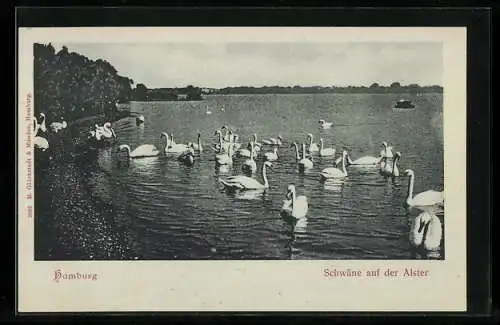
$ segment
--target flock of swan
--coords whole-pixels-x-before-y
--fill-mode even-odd
[[[222,187],[227,191],[262,191],[270,188],[267,176],[267,168],[272,167],[273,162],[280,160],[279,151],[284,141],[281,135],[259,141],[254,133],[245,147],[239,141],[239,136],[227,126],[223,126],[213,132],[218,141],[209,147],[214,152],[215,166],[232,166],[235,161],[241,161],[241,174],[218,179]],[[348,169],[357,167],[378,168],[380,174],[389,177],[401,177],[397,164],[402,155],[399,151],[393,153],[393,149],[386,141],[382,142],[382,149],[377,156],[364,156],[353,160],[345,149],[338,156],[334,147],[326,148],[322,138],[317,145],[312,134],[307,133],[307,142],[300,145],[296,142],[292,142],[290,149],[294,150],[298,169],[301,173],[314,167],[314,155],[333,158],[332,166],[321,170],[318,175],[319,181],[343,179],[349,175]],[[414,247],[431,251],[439,250],[442,236],[442,226],[440,220],[433,212],[435,207],[443,208],[444,204],[444,191],[428,190],[414,195],[415,172],[408,168],[401,174],[408,177],[407,197],[402,204],[408,211],[416,207],[420,212],[412,221],[409,239]],[[160,136],[161,146],[150,144],[143,144],[133,149],[127,144],[119,144],[116,151],[119,161],[128,161],[148,157],[173,157],[187,165],[194,165],[196,153],[200,154],[204,149],[201,142],[201,135],[198,134],[197,141],[184,144],[175,142],[172,134],[162,132]],[[281,216],[294,222],[307,219],[309,200],[305,195],[298,195],[294,184],[289,184],[281,209]],[[101,126],[96,124],[89,132],[89,137],[96,141],[116,140],[117,137],[109,122]],[[262,157],[261,182],[256,177],[257,167],[256,158]],[[41,114],[42,121],[39,125],[35,117],[35,134],[41,129],[45,129],[45,115]],[[35,146],[45,150],[49,144],[35,137]],[[333,124],[320,119],[320,127],[324,129],[331,128]],[[138,125],[144,123],[144,118],[138,117],[136,121]],[[64,126],[54,125],[55,129],[67,127],[64,121]],[[269,150],[265,151],[266,146]]]

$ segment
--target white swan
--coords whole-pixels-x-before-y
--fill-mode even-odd
[[[322,156],[335,156],[336,150],[335,148],[324,148],[324,143],[322,138],[320,138],[320,146],[319,155]]]
[[[254,152],[253,147],[253,142],[251,142],[250,145],[250,151],[249,149],[250,157],[246,160],[245,160],[242,166],[242,171],[245,172],[253,174],[256,171],[257,167],[256,163],[254,159],[253,152]]]
[[[347,177],[346,165],[346,161],[347,151],[343,150],[342,155],[342,164],[341,169],[336,168],[332,167],[326,168],[321,171],[320,174],[321,179],[324,180],[332,178],[342,178]]]
[[[400,152],[396,152],[393,158],[392,165],[387,162],[388,157],[383,157],[380,169],[380,174],[385,176],[389,176],[398,177],[400,176],[399,170],[397,166],[397,163],[401,157],[401,153]]]
[[[318,152],[319,150],[319,149],[316,143],[313,142],[313,135],[310,133],[307,134],[309,140],[309,144],[308,151],[310,153],[314,152]]]
[[[203,149],[201,142],[201,135],[199,132],[197,138],[197,143],[188,143],[188,147],[190,147],[195,150],[202,153]]]
[[[169,154],[178,154],[183,153],[189,149],[188,145],[182,144],[176,144],[172,137],[172,133],[169,138],[169,136],[166,132],[162,132],[160,138],[165,137],[167,145],[165,146],[164,153]]]
[[[268,161],[274,161],[278,160],[278,149],[276,146],[272,152],[266,152],[264,155],[265,160]]]
[[[416,207],[422,210],[426,210],[431,207],[436,205],[440,206],[444,206],[444,192],[442,191],[429,190],[418,194],[413,197],[414,183],[414,177],[415,179],[414,171],[410,169],[405,170],[405,175],[409,176],[408,188],[407,193],[407,197],[403,205],[407,208]]]
[[[212,147],[215,150],[219,152],[227,152],[229,148],[230,144],[230,141],[225,141],[223,138],[222,132],[220,129],[215,131],[215,135],[218,135],[219,139],[218,140],[219,143]]]
[[[378,157],[369,156],[365,156],[358,158],[353,161],[350,156],[349,154],[347,157],[347,163],[350,167],[350,165],[357,166],[375,166],[382,162],[383,157],[382,156]]]
[[[392,150],[393,148],[392,146],[388,146],[388,143],[385,141],[383,141],[382,144],[383,148],[380,152],[380,156],[383,157],[392,158],[393,156]]]
[[[159,156],[161,153],[154,145],[148,144],[144,144],[139,146],[133,150],[131,150],[130,146],[126,144],[123,144],[118,147],[118,151],[120,152],[124,152],[127,154],[127,158],[130,159],[142,158]]]
[[[179,161],[186,165],[191,166],[194,164],[194,150],[193,148],[189,148],[188,150],[183,153],[180,154],[177,158]]]
[[[295,147],[296,157],[297,162],[300,161],[301,158],[299,152],[298,144],[295,142],[293,142],[290,147],[291,149],[291,147]]]
[[[34,136],[33,140],[34,148],[39,149],[43,151],[45,151],[49,148],[49,144],[47,140],[43,137],[37,135],[41,127],[38,123],[38,121],[35,116],[34,118],[33,116],[34,126],[34,130],[33,134]]]
[[[47,131],[46,122],[46,117],[44,113],[41,113],[39,114],[41,119],[42,119],[42,121],[39,125],[39,130],[43,131],[41,132],[45,132]],[[37,120],[37,124],[38,126],[38,122]]]
[[[306,146],[303,142],[302,147],[302,159],[300,159],[298,163],[299,167],[299,171],[302,171],[313,168],[313,164],[312,160],[306,157]]]
[[[116,138],[116,135],[112,127],[110,122],[106,122],[102,127],[96,126],[96,133],[99,132],[102,137],[110,139],[111,138]]]
[[[262,144],[257,141],[257,135],[255,132],[253,135],[254,150],[255,150],[257,154],[261,151]]]
[[[232,155],[233,147],[232,145],[229,145],[227,152],[223,152],[215,156],[216,164],[219,165],[232,165],[233,161]]]
[[[144,123],[145,122],[145,118],[144,115],[139,115],[141,116],[137,116],[136,119],[136,124],[139,125]]]
[[[283,203],[281,210],[281,216],[296,219],[305,219],[308,211],[308,200],[306,196],[296,196],[296,190],[294,185],[289,185],[287,190],[286,199]]]
[[[227,190],[263,190],[269,188],[269,185],[266,172],[266,167],[270,167],[272,166],[271,162],[263,162],[262,171],[263,184],[253,178],[242,175],[234,176],[229,177],[225,179],[221,179],[220,182]]]
[[[442,227],[441,222],[437,216],[431,213],[427,212],[421,212],[418,216],[413,219],[409,236],[412,245],[417,248],[423,248],[428,251],[434,251],[439,250],[441,242],[442,234]]]
[[[62,122],[52,122],[49,126],[52,131],[52,132],[57,133],[61,130],[66,128],[67,127],[67,123],[62,116],[61,119]]]
[[[282,145],[282,143],[283,139],[281,135],[278,135],[277,138],[271,138],[263,140],[262,141],[263,144],[270,145],[278,145],[278,146]]]
[[[321,119],[318,122],[320,123],[322,128],[324,129],[328,129],[332,127],[333,123],[331,122],[326,122],[325,120]]]

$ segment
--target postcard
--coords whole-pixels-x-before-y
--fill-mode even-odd
[[[360,27],[203,27],[109,27],[53,28],[19,28],[17,129],[18,133],[17,312],[308,311],[344,312],[383,311],[466,311],[466,28]]]

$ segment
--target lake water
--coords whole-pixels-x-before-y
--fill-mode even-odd
[[[46,212],[38,217],[37,252],[38,259],[401,259],[425,258],[411,251],[408,237],[410,220],[417,212],[408,214],[401,204],[406,199],[408,178],[404,176],[394,179],[382,177],[376,169],[347,168],[349,176],[340,184],[319,181],[318,171],[333,166],[333,159],[315,156],[313,169],[302,174],[298,172],[292,142],[307,142],[307,133],[312,133],[317,144],[322,137],[326,147],[335,147],[339,154],[345,146],[353,159],[366,155],[377,156],[384,140],[402,155],[399,165],[400,172],[409,168],[415,171],[415,193],[430,189],[443,190],[443,127],[441,94],[403,95],[416,104],[417,109],[396,111],[391,107],[403,96],[395,94],[319,94],[314,95],[248,95],[210,96],[199,102],[174,102],[132,103],[132,110],[145,116],[145,125],[137,126],[134,118],[127,118],[112,124],[118,138],[117,144],[129,144],[132,149],[142,144],[160,145],[160,132],[172,133],[177,143],[196,142],[197,134],[201,133],[204,150],[191,167],[180,164],[176,159],[152,158],[132,160],[128,166],[116,164],[111,148],[100,149],[96,159],[50,165],[43,179],[46,191],[37,195]],[[233,166],[226,170],[217,170],[211,145],[218,141],[213,131],[225,124],[231,126],[244,144],[256,132],[259,140],[280,135],[285,139],[278,152],[279,158],[267,172],[270,188],[262,194],[230,195],[220,190],[219,178],[241,173],[241,159],[235,159]],[[297,224],[295,228],[279,217],[288,184],[295,184],[298,195],[306,195],[309,200],[308,222]],[[319,128],[319,118],[333,122],[337,126],[324,130]],[[262,158],[258,158],[256,178],[261,181]],[[444,244],[438,258],[443,258]],[[88,217],[88,210],[97,211]],[[444,224],[442,212],[439,217]]]

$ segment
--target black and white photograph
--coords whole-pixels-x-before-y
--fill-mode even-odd
[[[210,27],[38,27],[19,30],[18,189],[19,214],[17,220],[19,311],[24,312],[311,311],[458,311],[466,309],[466,117],[466,34],[464,28]]]
[[[104,43],[52,42],[34,43],[33,141],[35,148],[35,260],[297,260],[444,259],[444,230],[443,95],[443,44],[438,42],[353,42],[270,42]]]

